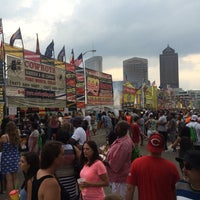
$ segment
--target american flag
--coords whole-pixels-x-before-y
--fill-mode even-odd
[[[3,31],[2,18],[0,18],[0,35],[1,33],[2,35]]]
[[[74,62],[74,64],[75,66],[79,66],[83,61],[83,59],[82,52]]]

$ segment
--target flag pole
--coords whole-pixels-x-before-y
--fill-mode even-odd
[[[3,82],[3,103],[4,101],[3,110],[3,116],[4,118],[7,114],[7,108],[6,93],[6,72],[5,57],[5,46],[3,27],[2,18],[0,18],[2,31],[1,33],[2,35],[2,58],[1,56],[2,62],[2,74],[3,78],[2,76]]]
[[[53,58],[55,60],[55,51],[53,47]],[[53,42],[54,45],[54,40],[51,41]],[[56,62],[54,61],[54,62]],[[54,64],[55,64],[55,63]]]
[[[36,52],[35,52],[39,57],[39,61],[41,64],[41,57],[40,46],[39,42],[38,33],[36,33]]]
[[[64,45],[63,49],[64,47],[64,61],[66,64],[66,56],[65,45]]]

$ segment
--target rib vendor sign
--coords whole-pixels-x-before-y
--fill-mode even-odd
[[[58,68],[54,66],[47,65],[29,60],[19,58],[7,55],[7,84],[8,86],[17,87],[28,88],[32,89],[54,91],[54,92],[59,91],[61,94],[61,92],[65,92],[65,70],[63,69]]]
[[[87,101],[88,105],[113,105],[113,90],[112,79],[112,75],[89,69],[86,69],[86,74],[87,80],[86,78],[87,90]]]

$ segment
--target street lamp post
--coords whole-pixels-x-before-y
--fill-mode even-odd
[[[93,53],[97,51],[93,49],[92,50],[88,50],[83,53],[82,52],[82,56],[83,56],[88,53],[91,52]]]
[[[85,89],[84,87],[85,91],[85,108],[87,104],[87,87],[86,72],[86,68],[84,63],[84,59],[83,62],[81,63],[83,63],[84,77],[84,83]],[[92,50],[88,50],[83,53],[82,54],[82,58],[83,60],[83,56],[88,53],[90,52],[93,53],[97,51],[93,49]]]

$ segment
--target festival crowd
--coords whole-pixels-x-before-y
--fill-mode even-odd
[[[200,200],[200,112],[192,110],[180,111],[159,110],[155,111],[144,109],[135,111],[121,111],[117,114],[111,111],[87,111],[84,113],[80,110],[72,114],[68,113],[52,113],[42,117],[36,114],[27,115],[22,119],[13,120],[6,116],[2,121],[0,136],[0,193],[6,193],[6,199],[35,200],[116,200],[133,200],[137,189],[138,200],[172,200],[176,199],[181,200]],[[98,134],[98,129],[104,129],[106,143],[102,146],[98,146],[96,142],[91,139],[91,136]],[[177,165],[163,157],[163,152],[170,152],[176,153],[176,159]],[[146,145],[147,155],[141,155],[140,149],[142,145]],[[18,173],[20,169],[23,173],[23,180],[20,186],[19,181]],[[112,194],[105,194],[104,187],[110,187]]]

